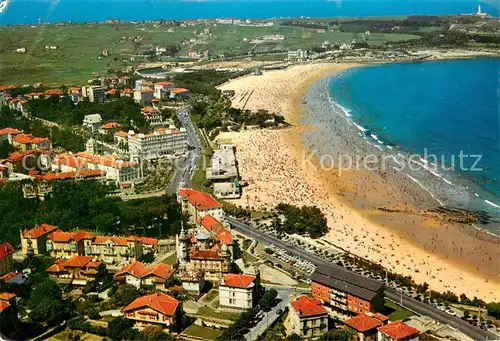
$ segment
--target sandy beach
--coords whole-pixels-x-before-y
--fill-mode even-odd
[[[413,277],[417,283],[427,282],[433,290],[444,291],[448,290],[471,297],[477,296],[487,301],[499,300],[500,294],[500,269],[497,261],[500,257],[500,246],[497,239],[455,222],[451,219],[438,213],[420,209],[421,202],[432,203],[432,199],[423,191],[416,189],[411,185],[402,185],[383,176],[364,171],[347,171],[340,175],[330,170],[319,169],[316,164],[304,161],[310,153],[304,146],[301,139],[303,132],[315,127],[302,126],[304,115],[302,102],[309,86],[313,85],[323,76],[357,66],[353,64],[312,64],[295,66],[286,70],[269,71],[259,76],[247,76],[224,85],[220,88],[236,90],[233,106],[254,110],[263,109],[282,114],[294,127],[282,130],[253,130],[236,133],[222,133],[219,138],[230,138],[236,146],[241,177],[250,184],[245,188],[243,197],[234,203],[245,206],[247,202],[255,209],[270,207],[281,202],[297,205],[317,205],[327,216],[330,231],[324,238],[355,254],[379,263],[395,272]],[[390,213],[379,209],[393,210]]]

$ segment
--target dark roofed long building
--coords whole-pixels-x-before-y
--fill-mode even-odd
[[[314,297],[322,300],[326,303],[335,308],[347,312],[357,313],[366,312],[374,312],[382,310],[384,303],[384,291],[385,287],[383,283],[361,276],[337,266],[321,266],[317,267],[311,278],[311,292]]]

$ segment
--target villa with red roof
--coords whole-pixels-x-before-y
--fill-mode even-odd
[[[401,321],[396,322],[387,324],[387,325],[379,327],[378,330],[377,341],[418,341],[420,332],[417,329],[407,325]]]
[[[12,271],[13,261],[13,256],[14,250],[10,243],[7,242],[5,243],[0,244],[0,275],[3,275]]]
[[[122,125],[120,123],[116,122],[109,122],[104,124],[103,124],[98,128],[99,133],[104,135],[109,134],[107,133],[113,134],[118,131],[122,128]]]
[[[154,286],[158,289],[163,290],[173,278],[173,275],[175,271],[172,267],[164,263],[160,263],[148,266],[141,262],[135,262],[125,266],[114,275],[114,279],[120,283],[131,284],[138,288],[145,286]]]
[[[0,129],[0,142],[4,141],[8,141],[11,145],[13,142],[12,140],[14,136],[22,133],[23,132],[19,130],[14,128],[9,127],[5,127],[7,128]]]
[[[34,254],[46,254],[59,259],[68,259],[77,256],[91,256],[108,265],[113,265],[122,267],[138,260],[143,256],[143,245],[146,245],[145,249],[154,252],[157,241],[155,238],[149,238],[130,236],[126,237],[118,236],[100,236],[88,231],[80,230],[69,232],[65,232],[54,226],[43,224],[30,230],[21,233],[22,247],[23,254],[27,254],[30,248],[33,250]]]
[[[287,332],[291,334],[295,333],[301,337],[309,339],[317,337],[328,331],[328,312],[322,305],[320,300],[301,295],[289,303],[289,327]]]
[[[57,259],[50,267],[45,270],[49,275],[52,278],[56,280],[74,285],[85,285],[89,282],[94,281],[100,277],[104,272],[103,264],[92,257],[88,256],[75,256],[69,259]]]
[[[220,282],[219,289],[219,303],[221,307],[245,310],[253,308],[257,303],[258,298],[257,294],[260,278],[256,276],[241,274],[236,274],[228,273],[230,274],[225,274]]]
[[[31,134],[26,134],[22,133],[20,134],[16,134],[12,139],[13,147],[22,152],[32,149],[49,150],[52,148],[52,141],[48,138],[35,137]]]
[[[224,221],[224,213],[221,204],[218,202],[209,194],[201,192],[188,188],[182,188],[178,190],[177,197],[179,203],[181,203],[183,212],[188,213],[192,222],[196,224],[199,221],[206,215],[210,215],[218,221]]]
[[[145,296],[138,298],[122,309],[124,317],[130,320],[134,323],[134,327],[139,328],[150,326],[156,326],[167,327],[176,323],[182,311],[182,303],[169,295],[162,293],[156,293],[154,294]]]
[[[379,313],[375,314],[369,313],[360,313],[354,317],[346,320],[344,320],[344,324],[353,329],[358,333],[358,340],[363,341],[373,341],[377,340],[377,336],[378,332],[377,328],[383,326],[389,318]]]
[[[47,236],[51,233],[55,231],[59,231],[57,226],[45,224],[37,225],[33,228],[29,230],[25,230],[20,232],[21,236],[21,243],[22,253],[25,255],[31,252],[35,255],[46,254],[46,244]]]

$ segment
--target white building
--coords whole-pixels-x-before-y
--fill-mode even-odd
[[[320,300],[313,298],[309,298],[306,296],[300,296],[289,303],[289,334],[293,333],[299,335],[300,337],[309,339],[319,336],[327,331],[328,331],[328,312],[322,305]]]
[[[205,284],[204,275],[203,271],[197,270],[189,270],[185,272],[180,276],[180,280],[182,283],[182,287],[187,291],[191,293],[199,294],[202,290]]]
[[[102,122],[102,116],[101,118],[100,114],[92,114],[90,115],[86,115],[84,116],[83,125],[85,127],[92,130],[92,131],[97,130],[100,126]]]
[[[135,102],[140,104],[143,105],[150,101],[154,98],[153,95],[154,94],[152,89],[146,88],[147,89],[138,90],[134,91],[134,93],[133,97]]]
[[[182,188],[178,190],[177,197],[178,201],[182,206],[182,211],[189,214],[192,222],[196,224],[203,218],[208,215],[211,216],[220,222],[224,222],[224,212],[221,204],[214,199],[211,195],[188,188]]]
[[[175,84],[171,82],[158,82],[154,84],[154,97],[158,99],[167,99],[170,95],[170,90],[171,90],[175,88]]]
[[[251,309],[256,303],[256,295],[257,285],[256,276],[235,274],[226,274],[220,282],[219,291],[219,303],[220,307],[231,308],[246,310]]]
[[[82,97],[87,98],[88,98],[90,102],[97,103],[104,103],[105,99],[105,93],[104,89],[100,86],[83,86],[82,89]]]
[[[171,155],[183,153],[187,151],[188,147],[188,140],[186,131],[183,127],[179,130],[160,128],[149,134],[136,134],[133,132],[129,132],[128,141],[129,151],[131,155],[146,159],[156,159]]]
[[[303,61],[307,59],[308,57],[308,52],[307,50],[297,49],[299,50],[292,51],[288,51],[288,58],[286,58],[290,61]]]

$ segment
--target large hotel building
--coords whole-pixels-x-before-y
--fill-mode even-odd
[[[312,296],[323,301],[332,307],[345,312],[356,313],[354,314],[381,311],[384,305],[384,294],[385,284],[359,275],[337,266],[324,266],[320,265],[316,269],[311,278],[311,292]]]

